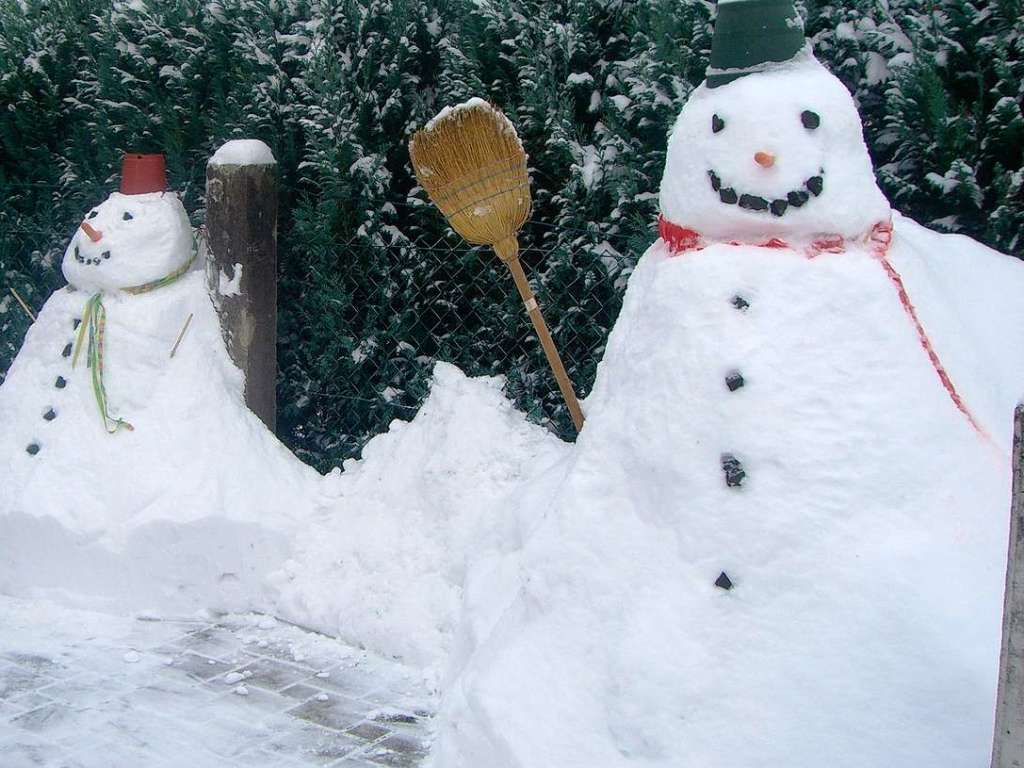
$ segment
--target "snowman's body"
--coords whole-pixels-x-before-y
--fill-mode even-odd
[[[42,308],[0,390],[0,422],[5,426],[0,448],[0,591],[21,595],[74,591],[76,600],[105,602],[119,609],[153,607],[172,610],[218,605],[237,608],[257,607],[263,588],[259,575],[264,564],[285,556],[287,515],[308,485],[309,471],[290,455],[243,404],[241,374],[228,358],[203,273],[194,265],[192,232],[179,199],[169,192],[138,195],[115,195],[89,213],[67,249],[63,270],[71,285],[55,293]],[[103,327],[102,382],[111,419],[105,420],[99,408],[86,328],[81,325],[88,301],[102,295]],[[151,285],[136,295],[119,289]],[[116,425],[121,418],[133,428]]]
[[[1023,388],[1024,266],[965,238],[937,235],[891,212],[875,184],[851,99],[833,77],[807,56],[717,89],[701,88],[684,108],[670,142],[662,193],[663,230],[676,239],[654,244],[635,270],[594,386],[574,459],[544,521],[528,539],[517,567],[522,576],[502,608],[467,631],[468,662],[452,685],[437,746],[438,766],[644,766],[683,768],[921,768],[975,768],[988,762],[998,661],[1009,502],[1009,449],[1013,407]],[[795,207],[770,204],[802,189]]]

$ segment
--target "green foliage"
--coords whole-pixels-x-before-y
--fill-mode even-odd
[[[520,407],[566,435],[569,422],[507,276],[493,256],[462,247],[415,185],[405,148],[410,135],[442,107],[479,94],[497,103],[515,121],[529,154],[536,213],[523,235],[523,258],[572,375],[586,393],[636,258],[652,240],[667,134],[683,102],[703,77],[710,45],[712,5],[698,0],[272,0],[0,0],[0,301],[0,378],[20,345],[29,322],[7,294],[11,286],[37,308],[59,283],[60,251],[83,212],[114,188],[124,151],[165,151],[173,187],[182,191],[195,224],[203,222],[205,161],[225,139],[258,137],[272,146],[281,172],[279,402],[282,439],[322,469],[356,453],[368,435],[411,413],[423,398],[433,359],[448,359],[473,374],[503,374]],[[855,0],[845,3],[809,3],[802,9],[816,52],[855,94],[882,186],[898,207],[929,225],[972,235],[1004,251],[1024,256],[1024,24],[1020,0]]]
[[[808,20],[819,53],[857,97],[882,188],[898,208],[937,230],[967,233],[998,249],[1024,257],[1021,227],[1024,216],[1020,171],[1024,163],[1024,18],[1019,0],[996,2],[895,0],[888,4],[860,1],[839,6],[811,6]]]

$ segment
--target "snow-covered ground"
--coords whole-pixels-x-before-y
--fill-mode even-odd
[[[5,768],[44,766],[55,768],[225,768],[229,766],[336,766],[340,768],[412,768],[420,764],[427,749],[434,698],[418,672],[340,642],[258,615],[195,616],[190,618],[120,617],[66,608],[41,600],[29,601],[0,597],[0,764]]]

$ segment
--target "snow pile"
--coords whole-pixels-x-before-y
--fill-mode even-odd
[[[1024,385],[1024,354],[1015,336],[1024,321],[1022,265],[963,238],[934,235],[901,218],[892,255],[918,304],[929,307],[927,321],[945,363],[999,446],[979,437],[949,400],[879,262],[862,250],[810,260],[790,250],[720,245],[673,258],[661,241],[642,257],[586,407],[588,418],[567,477],[550,485],[552,511],[525,544],[514,588],[483,571],[470,576],[471,587],[511,601],[455,663],[433,764],[439,766],[770,766],[978,766],[988,759],[999,645],[1009,489],[1008,456],[1012,408]],[[738,457],[747,476],[739,487],[728,487],[721,463],[726,453]],[[725,378],[737,369],[746,383],[732,392]],[[724,572],[733,588],[715,586]]]
[[[441,126],[453,120],[462,121],[466,113],[475,110],[482,110],[496,114],[503,131],[512,138],[522,147],[522,143],[513,124],[506,116],[487,101],[478,97],[473,97],[463,102],[455,105],[446,106],[427,122],[422,131],[428,133],[436,130]]]
[[[225,142],[214,154],[207,163],[216,166],[235,165],[275,165],[276,161],[270,148],[263,141],[251,139],[238,139]]]
[[[173,193],[113,196],[84,221],[103,234],[94,242],[82,229],[72,241],[65,258],[65,275],[84,290],[68,287],[56,292],[42,308],[0,390],[0,478],[0,592],[17,596],[51,596],[71,603],[120,611],[149,608],[168,613],[203,608],[242,610],[268,607],[265,574],[287,558],[293,517],[312,507],[320,476],[293,457],[244,405],[242,375],[228,357],[199,266],[170,284],[136,296],[109,289],[102,298],[103,328],[102,382],[111,416],[132,424],[108,435],[98,406],[83,314],[94,289],[158,279],[190,261],[192,239],[177,232],[185,213]],[[74,367],[74,346],[81,332],[82,348]],[[187,328],[173,357],[170,353],[187,322]]]
[[[452,365],[437,363],[429,397],[411,423],[395,421],[387,434],[374,438],[363,450],[363,460],[346,462],[344,472],[329,475],[312,522],[299,533],[293,557],[273,579],[281,594],[277,607],[280,616],[420,666],[435,669],[446,659],[463,616],[463,585],[468,566],[519,548],[525,530],[544,509],[522,495],[571,449],[540,427],[527,423],[502,394],[500,378],[468,378]]]
[[[465,111],[475,109],[492,109],[491,105],[484,99],[477,97],[473,97],[463,102],[455,105],[446,106],[440,111],[424,126],[424,130],[428,132],[436,129],[439,124],[443,122],[458,116]]]

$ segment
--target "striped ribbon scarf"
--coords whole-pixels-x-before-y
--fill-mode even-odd
[[[111,435],[122,429],[134,430],[133,425],[124,419],[110,416],[104,382],[104,370],[103,366],[106,311],[102,301],[103,295],[102,291],[93,295],[86,303],[76,340],[74,353],[72,359],[72,369],[76,366],[84,345],[87,364],[91,371],[92,388],[105,429]],[[139,285],[126,287],[120,290],[133,295],[144,294],[172,284],[180,278],[190,269],[196,258],[198,250],[198,239],[194,239],[191,256],[182,266],[162,278]]]

